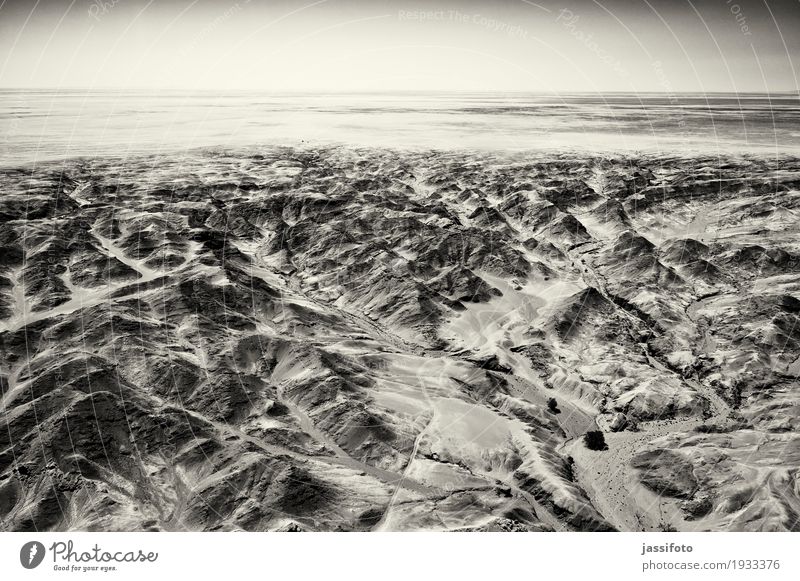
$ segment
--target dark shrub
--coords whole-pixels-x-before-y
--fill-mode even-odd
[[[595,430],[587,432],[584,436],[584,442],[588,449],[598,451],[607,450],[608,448],[602,431]]]

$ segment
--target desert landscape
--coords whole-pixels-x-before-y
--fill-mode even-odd
[[[7,166],[0,172],[0,524],[2,530],[551,531],[800,531],[800,159],[789,155],[531,152],[278,145],[253,149],[199,149],[172,155],[98,156]]]

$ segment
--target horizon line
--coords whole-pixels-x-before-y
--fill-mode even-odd
[[[562,91],[520,90],[506,90],[502,91],[453,89],[449,90],[402,89],[394,90],[313,90],[309,89],[297,90],[246,89],[240,88],[225,89],[207,88],[145,87],[63,87],[26,86],[0,86],[0,92],[31,92],[35,91],[46,92],[82,93],[101,92],[132,93],[184,93],[239,94],[308,95],[449,95],[457,94],[470,95],[545,95],[549,96],[572,95],[670,95],[674,96],[749,95],[776,95],[800,97],[800,90],[794,89],[771,91],[629,91],[618,90],[598,91],[567,90]]]

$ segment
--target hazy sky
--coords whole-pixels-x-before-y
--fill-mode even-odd
[[[796,0],[769,2],[750,0],[537,0],[464,1],[296,0],[76,0],[72,1],[0,0],[0,83],[1,87],[194,89],[293,91],[454,90],[485,91],[797,91],[796,63],[800,63],[800,2]]]

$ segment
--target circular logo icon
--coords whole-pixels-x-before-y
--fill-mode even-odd
[[[27,569],[33,569],[40,565],[45,556],[45,548],[43,544],[37,541],[32,541],[24,544],[20,551],[20,561],[23,567]]]

